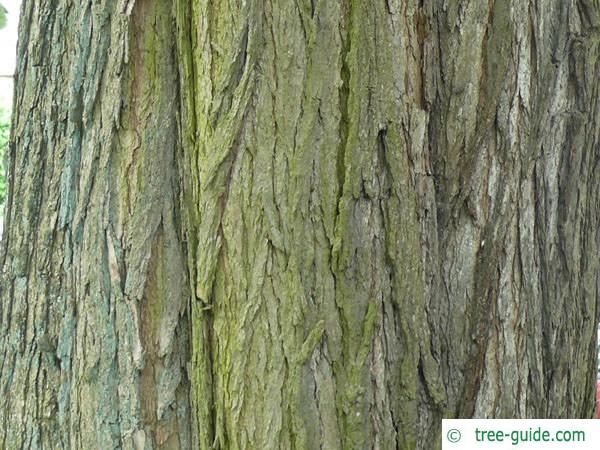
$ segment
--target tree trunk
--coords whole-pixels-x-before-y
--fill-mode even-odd
[[[190,345],[186,309],[189,298],[179,222],[179,179],[176,166],[178,93],[176,53],[169,2],[116,2],[85,2],[77,3],[25,1],[22,7],[13,124],[10,153],[8,208],[1,255],[2,359],[1,370],[0,449],[191,449],[189,383],[186,372]]]
[[[493,1],[487,2],[428,0],[223,2],[138,0],[71,3],[23,1],[15,105],[9,157],[9,194],[0,258],[0,386],[0,448],[15,449],[412,449],[439,449],[441,417],[589,417],[593,416],[600,272],[600,195],[599,98],[600,6],[590,0]]]

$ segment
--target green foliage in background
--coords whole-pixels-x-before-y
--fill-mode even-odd
[[[0,29],[4,28],[6,25],[6,17],[7,11],[4,6],[0,4]]]
[[[8,144],[10,123],[10,113],[0,106],[0,217],[2,216],[4,201],[5,201],[6,179],[5,164],[4,164],[6,149]]]

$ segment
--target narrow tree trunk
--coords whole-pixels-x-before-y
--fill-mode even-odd
[[[441,417],[592,417],[600,270],[600,153],[598,145],[599,6],[590,0],[494,1],[486,2],[429,0],[216,2],[139,0],[115,4],[50,5],[24,0],[16,104],[11,143],[8,211],[0,256],[2,337],[0,435],[3,448],[122,449],[439,449]]]

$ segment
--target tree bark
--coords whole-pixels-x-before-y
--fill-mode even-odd
[[[1,370],[0,449],[191,449],[189,383],[186,372],[190,343],[185,312],[189,297],[179,222],[179,180],[176,162],[178,93],[177,66],[170,8],[166,2],[51,2],[25,1],[22,6],[10,161],[8,206],[1,253],[2,359]]]
[[[584,418],[593,417],[600,273],[600,167],[598,98],[600,6],[590,0],[489,1],[483,2],[432,0],[211,2],[207,0],[84,2],[80,5],[23,1],[15,106],[9,156],[9,194],[0,258],[1,376],[0,448],[56,449],[439,449],[442,417]]]

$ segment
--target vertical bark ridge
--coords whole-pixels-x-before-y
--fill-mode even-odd
[[[379,2],[374,6],[320,2],[252,2],[239,11],[228,5],[211,6],[200,1],[193,10],[192,24],[201,22],[190,46],[180,34],[180,47],[190,55],[181,68],[183,84],[189,86],[196,78],[194,113],[191,100],[183,102],[197,122],[187,126],[191,151],[182,157],[198,164],[185,189],[198,210],[189,213],[188,222],[194,241],[187,244],[195,266],[191,270],[196,300],[192,311],[194,384],[201,447],[213,444],[218,448],[368,448],[372,446],[416,448],[420,406],[432,412],[421,426],[439,423],[445,399],[429,343],[429,330],[420,325],[425,322],[424,276],[412,165],[419,165],[419,177],[425,176],[423,147],[426,141],[426,114],[421,108],[422,94],[413,95],[413,87],[421,83],[421,71],[410,71],[406,48],[408,42],[420,49],[423,25],[417,8]],[[201,403],[213,400],[214,412]],[[258,378],[246,376],[252,373],[264,374]]]
[[[2,303],[1,371],[2,387],[0,447],[15,449],[163,448],[168,449],[190,448],[189,385],[185,371],[189,342],[184,308],[189,297],[181,244],[178,211],[179,182],[176,166],[178,92],[170,6],[147,0],[134,2],[86,2],[76,5],[58,1],[44,3],[24,1],[21,22],[13,133],[11,139],[11,206],[2,242],[2,266],[0,292]]]
[[[597,44],[594,28],[599,10],[588,2],[541,2],[458,3],[432,7],[433,38],[427,58],[430,72],[426,98],[431,99],[431,151],[435,169],[440,271],[444,288],[440,301],[446,304],[430,320],[448,331],[437,338],[435,354],[445,355],[442,367],[451,411],[462,417],[590,417],[593,401],[589,364],[596,359],[588,343],[595,341],[597,295],[593,280],[598,278],[598,267],[591,256],[597,251],[597,188],[593,182],[597,165],[595,119],[598,97],[584,75],[597,71]],[[484,57],[472,58],[480,52]]]

